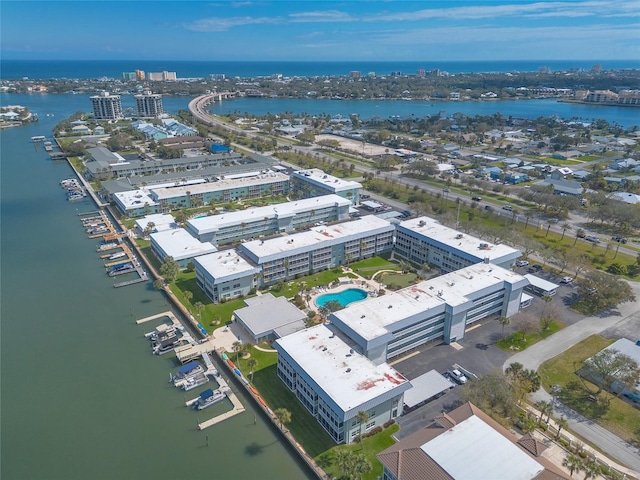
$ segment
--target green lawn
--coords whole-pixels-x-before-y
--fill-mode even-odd
[[[333,269],[320,272],[298,279],[286,281],[281,290],[278,290],[273,287],[269,290],[274,296],[283,296],[290,298],[301,292],[301,284],[304,283],[307,289],[319,286],[326,286],[338,279],[340,277],[348,276],[341,270],[343,269],[339,267]]]
[[[418,278],[418,275],[414,273],[408,273],[404,274],[398,273],[383,273],[377,280],[386,285],[392,289],[397,289],[404,288],[415,283]]]
[[[362,480],[375,480],[382,476],[383,470],[382,464],[377,460],[376,454],[384,450],[396,442],[390,437],[400,429],[398,425],[394,424],[376,435],[363,439],[362,445],[360,444],[342,445],[336,446],[325,452],[315,458],[316,462],[320,465],[331,478],[342,478],[342,469],[335,464],[335,455],[338,450],[345,449],[356,454],[364,454],[367,459],[372,466],[372,470],[367,474],[362,476]]]
[[[585,390],[580,378],[575,374],[576,369],[580,367],[583,361],[614,342],[597,335],[592,335],[561,354],[543,363],[539,370],[543,386],[547,391],[551,391],[551,385],[560,385],[562,389],[558,396],[561,401],[627,441],[636,442],[640,441],[640,410],[604,391],[599,402],[594,402]],[[595,386],[587,382],[591,389],[595,391]],[[607,401],[611,402],[607,408]]]
[[[525,335],[525,340],[522,340],[522,336],[521,332],[515,332],[500,340],[496,344],[497,347],[507,352],[521,351],[546,338],[565,327],[565,325],[561,322],[556,321],[551,323],[550,327],[546,330],[541,331],[533,334],[529,334]]]
[[[375,256],[364,260],[353,262],[348,266],[355,272],[366,278],[371,278],[372,275],[378,271],[383,270],[401,270],[400,266],[396,263],[391,262],[379,256]]]

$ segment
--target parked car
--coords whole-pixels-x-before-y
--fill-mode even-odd
[[[600,239],[599,238],[595,236],[590,235],[585,237],[585,240],[594,243],[600,243]]]
[[[509,205],[505,205],[501,208],[504,210],[511,211],[513,211],[513,207]]]
[[[530,263],[526,260],[519,260],[516,262],[516,266],[518,267],[522,267],[530,265],[528,264]]]
[[[578,230],[577,234],[576,234],[578,238],[585,238],[586,236],[586,235],[583,230]]]
[[[569,276],[565,276],[561,279],[561,283],[565,284],[569,284],[569,283],[573,282],[573,278]]]
[[[475,196],[471,198],[473,199],[471,200],[476,201],[482,201],[482,197],[478,196]]]
[[[467,380],[467,378],[460,370],[456,369],[451,369],[447,370],[447,372],[454,381],[460,384],[465,384]]]
[[[542,265],[536,264],[531,267],[530,270],[534,272],[538,272],[542,270],[543,269]]]
[[[489,211],[493,210],[493,207],[490,205],[485,205],[484,209]]]
[[[612,241],[618,242],[626,245],[627,241],[625,238],[621,237],[612,237]]]

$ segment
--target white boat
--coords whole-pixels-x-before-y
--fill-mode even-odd
[[[157,326],[155,330],[151,331],[152,332],[145,333],[145,337],[149,338],[152,340],[156,340],[161,337],[170,335],[175,334],[178,329],[175,325],[171,324],[162,324]]]
[[[118,252],[113,254],[107,259],[109,260],[113,260],[124,257],[128,254],[125,252]]]
[[[205,374],[201,373],[189,377],[185,377],[184,381],[179,383],[178,387],[186,391],[196,388],[207,383],[209,379]]]
[[[173,386],[179,387],[183,382],[185,378],[199,374],[204,373],[204,369],[197,361],[193,361],[186,364],[180,367],[176,375],[170,375],[170,381],[175,384]]]
[[[198,398],[193,404],[193,408],[198,410],[202,410],[224,399],[226,396],[226,394],[223,387],[219,389],[214,391],[212,389],[208,389],[201,393]]]

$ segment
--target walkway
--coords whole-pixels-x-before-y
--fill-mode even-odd
[[[558,332],[544,340],[508,358],[503,366],[505,370],[513,362],[521,363],[525,368],[537,370],[543,362],[560,354],[591,335],[598,334],[609,328],[626,328],[637,325],[640,332],[640,315],[637,302],[629,302],[618,307],[619,315],[606,317],[588,317]],[[558,417],[563,414],[567,419],[572,430],[616,460],[631,467],[630,475],[640,478],[640,451],[602,427],[556,401],[554,408],[554,415]],[[542,388],[532,395],[532,401],[553,401],[553,397]],[[633,283],[631,285],[637,297],[640,298],[640,285]],[[621,472],[626,470],[620,467]]]

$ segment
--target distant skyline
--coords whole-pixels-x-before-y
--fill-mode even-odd
[[[3,0],[0,4],[0,56],[4,59],[107,60],[372,61],[448,61],[640,59],[640,0],[578,0],[558,1],[494,0],[428,1],[224,1],[55,1]]]

